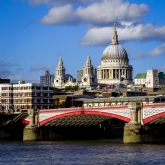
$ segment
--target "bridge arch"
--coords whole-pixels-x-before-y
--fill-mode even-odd
[[[144,105],[143,108],[143,124],[148,124],[146,123],[154,122],[154,120],[157,120],[161,118],[165,117],[165,103],[155,103],[157,104],[152,104]]]
[[[161,112],[161,113],[156,114],[148,117],[143,120],[144,125],[145,124],[152,123],[153,122],[154,124],[154,120],[156,122],[157,120],[158,122],[158,120],[163,118],[165,121],[164,116],[165,118],[165,112]]]
[[[39,124],[39,126],[42,126],[52,122],[56,120],[61,119],[67,117],[71,117],[83,115],[93,115],[103,117],[105,117],[105,119],[111,118],[115,118],[123,121],[128,123],[129,121],[130,123],[130,118],[117,114],[112,113],[110,112],[106,112],[94,110],[77,110],[79,111],[74,111],[62,113],[57,115],[52,115],[51,117],[45,118],[46,119],[40,121]]]

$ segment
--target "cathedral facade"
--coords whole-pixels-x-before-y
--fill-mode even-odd
[[[132,71],[133,69],[131,65],[129,65],[129,61],[127,53],[125,49],[120,45],[119,45],[117,32],[116,28],[116,24],[114,24],[114,29],[113,31],[111,44],[104,50],[102,56],[101,60],[101,64],[97,68],[97,74],[95,74],[95,69],[92,64],[91,62],[90,55],[88,54],[86,62],[82,70],[78,71],[82,71],[81,78],[79,75],[79,79],[78,82],[73,82],[73,79],[71,78],[68,80],[66,80],[65,72],[65,68],[63,64],[62,58],[61,56],[56,69],[56,74],[54,80],[54,86],[58,88],[61,88],[67,86],[71,86],[78,85],[81,87],[95,87],[101,85],[117,85],[122,83],[122,84],[126,85],[131,84],[133,80],[132,77]]]

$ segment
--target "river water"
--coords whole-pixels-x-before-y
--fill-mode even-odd
[[[160,164],[165,165],[165,144],[123,144],[121,139],[110,139],[108,140],[70,141],[46,141],[24,142],[17,141],[13,142],[1,141],[0,144],[0,165],[112,165],[110,164],[118,165],[122,164],[123,165],[145,165]]]

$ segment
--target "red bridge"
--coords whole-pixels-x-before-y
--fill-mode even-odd
[[[38,127],[45,125],[94,125],[99,123],[105,120],[110,118],[114,118],[125,121],[127,123],[136,123],[136,122],[142,125],[155,122],[158,123],[165,123],[165,103],[142,103],[139,105],[112,105],[108,106],[90,107],[81,107],[63,108],[55,109],[39,110],[38,115],[37,123]],[[24,119],[23,122],[24,123],[28,125],[34,124],[34,121],[33,114],[30,114],[28,118]]]

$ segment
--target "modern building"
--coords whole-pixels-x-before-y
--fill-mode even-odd
[[[33,83],[28,83],[12,84],[8,83],[10,84],[0,84],[1,98],[1,104],[4,110],[14,109],[16,112],[16,110],[31,109],[48,109],[52,108],[53,104],[52,103],[53,87],[52,85],[48,85]]]
[[[83,75],[83,69],[79,69],[78,71],[77,69],[77,82],[80,83],[81,83]]]
[[[98,75],[98,79],[97,77],[98,84],[105,84],[109,85],[114,84],[119,84],[121,83],[125,85],[131,84],[133,80],[132,79],[132,71],[133,69],[131,65],[129,65],[129,62],[128,55],[125,49],[120,45],[119,45],[117,32],[116,28],[116,24],[114,24],[114,29],[113,31],[111,44],[103,51],[101,62],[101,66],[100,64],[97,69]]]
[[[40,83],[43,84],[48,85],[52,85],[54,81],[54,74],[50,74],[50,72],[49,71],[45,71],[45,74],[42,76],[40,76]]]

